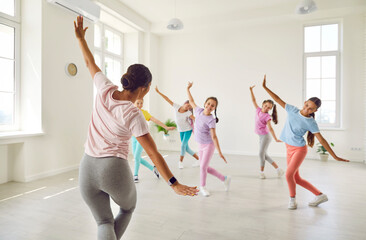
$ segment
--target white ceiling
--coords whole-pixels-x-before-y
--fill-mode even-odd
[[[275,6],[288,4],[293,6],[294,9],[300,0],[176,0],[176,14],[178,18],[186,20],[210,17],[219,15],[221,16],[240,11],[245,11],[245,12],[256,9],[267,8]],[[167,21],[174,17],[174,10],[175,0],[119,0],[125,5],[132,9],[152,23]]]

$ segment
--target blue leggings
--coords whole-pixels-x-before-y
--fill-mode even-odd
[[[190,131],[180,132],[180,138],[182,143],[181,146],[181,156],[185,156],[185,153],[188,152],[189,154],[193,156],[196,153],[188,147],[188,142],[190,138],[192,133],[192,130],[188,130]]]
[[[134,176],[138,176],[139,168],[140,168],[140,164],[142,164],[152,171],[154,167],[141,157],[142,151],[143,149],[141,145],[133,135],[132,137],[132,151],[135,159]]]

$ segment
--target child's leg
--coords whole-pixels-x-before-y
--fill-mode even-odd
[[[211,167],[209,167],[209,163],[213,155],[215,148],[214,144],[212,142],[211,144],[202,144],[200,147],[203,145],[204,147],[202,154],[203,155],[200,155],[201,166],[200,171],[201,169],[201,186],[205,186],[206,184],[207,173],[211,173],[210,174],[215,176],[221,180],[222,181],[226,180],[225,179],[225,176],[218,172],[218,171]]]
[[[306,146],[302,147],[298,147],[292,146],[286,144],[287,150],[287,164],[286,177],[289,189],[290,195],[290,197],[295,197],[296,195],[296,183],[295,176],[297,173],[300,166],[305,158],[305,157],[307,153],[307,148]]]
[[[138,176],[139,169],[141,161],[142,146],[139,144],[135,137],[132,137],[132,142],[133,154],[135,159],[134,172],[134,176]]]
[[[191,149],[189,147],[188,143],[190,138],[192,134],[192,130],[184,132],[183,141],[185,143],[186,147],[186,152],[188,153],[194,157],[198,160],[198,157],[196,153]]]
[[[180,132],[181,146],[180,161],[182,162],[184,158],[186,150],[186,146],[184,144],[184,132]]]

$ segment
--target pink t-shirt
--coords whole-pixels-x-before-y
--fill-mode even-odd
[[[265,135],[269,133],[269,131],[267,127],[267,122],[271,120],[271,115],[267,113],[264,113],[262,112],[260,107],[259,106],[256,110],[255,121],[255,133],[257,133],[259,135]]]
[[[89,125],[88,136],[85,146],[85,153],[93,157],[101,157],[114,156],[127,159],[129,147],[129,141],[132,135],[138,137],[148,133],[148,126],[142,113],[131,101],[126,101],[116,100],[112,98],[112,94],[118,89],[102,72],[97,72],[94,77],[94,83],[97,89],[97,94],[95,102],[95,107],[93,111],[91,120]]]

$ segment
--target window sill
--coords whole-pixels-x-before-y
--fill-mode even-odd
[[[12,132],[0,132],[0,144],[4,144],[15,143],[24,142],[23,138],[33,137],[37,136],[41,136],[45,134],[44,132],[40,131],[14,131]]]
[[[320,131],[344,131],[347,129],[343,128],[331,128],[323,127],[325,128],[320,127]]]

